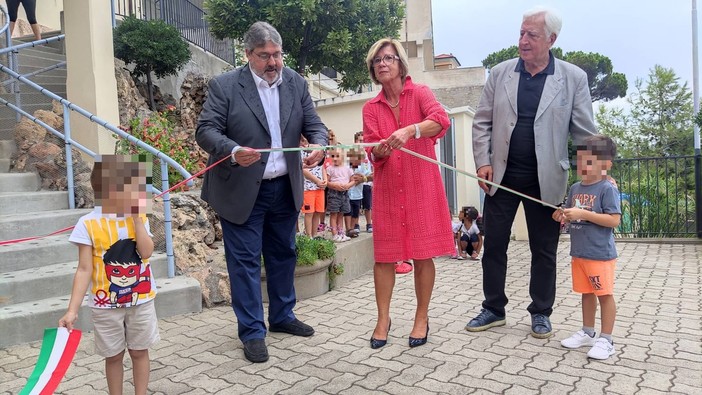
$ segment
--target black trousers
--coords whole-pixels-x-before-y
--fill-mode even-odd
[[[531,254],[531,263],[529,293],[533,302],[527,308],[531,314],[539,313],[550,316],[555,298],[556,282],[556,258],[559,235],[560,224],[551,218],[553,209],[503,190],[499,189],[493,196],[486,196],[484,208],[484,251],[482,260],[483,274],[483,290],[485,299],[482,306],[500,316],[505,316],[505,307],[509,301],[504,291],[508,259],[507,254],[512,225],[520,202],[524,204]],[[532,197],[540,198],[538,180],[518,177],[505,177],[504,185]]]

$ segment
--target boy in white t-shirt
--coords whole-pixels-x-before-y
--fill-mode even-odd
[[[95,163],[90,179],[95,195],[96,208],[79,219],[69,239],[78,246],[79,258],[68,309],[64,316],[59,320],[58,326],[72,330],[89,286],[88,303],[94,328],[96,353],[104,357],[107,382],[110,393],[122,393],[125,349],[129,351],[132,360],[135,394],[146,394],[150,372],[149,349],[160,339],[153,299],[156,294],[156,284],[150,269],[148,258],[153,254],[154,246],[146,213],[151,206],[146,188],[150,180],[150,162],[136,161],[132,158],[119,155],[102,155]]]

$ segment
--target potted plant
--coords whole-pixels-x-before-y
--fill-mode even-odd
[[[330,290],[330,286],[338,274],[343,273],[343,266],[333,264],[333,259],[335,254],[336,248],[335,244],[329,240],[321,238],[310,238],[304,235],[296,236],[297,263],[294,282],[296,293],[298,299],[304,299],[324,294]],[[264,301],[267,301],[265,265],[262,271],[261,285]]]

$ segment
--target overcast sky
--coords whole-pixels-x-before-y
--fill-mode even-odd
[[[488,54],[517,43],[523,12],[538,4],[556,9],[563,17],[563,27],[555,45],[561,47],[564,52],[572,51],[599,52],[612,60],[615,71],[624,73],[629,83],[629,92],[633,90],[635,78],[647,79],[650,69],[657,64],[673,69],[683,82],[688,81],[688,87],[692,90],[692,0],[685,0],[432,0],[435,54],[450,53],[457,57],[462,66],[480,66],[482,61]],[[698,1],[698,20],[702,5],[702,1]]]

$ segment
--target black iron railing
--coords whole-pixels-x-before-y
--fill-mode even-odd
[[[210,32],[208,24],[204,17],[206,13],[202,8],[202,1],[195,0],[112,0],[115,14],[121,16],[134,16],[141,19],[150,20],[159,19],[177,28],[181,34],[183,38],[231,64],[235,64],[234,44],[231,39],[218,40]]]
[[[676,156],[678,157],[622,159],[615,160],[611,175],[617,182],[619,188],[622,207],[622,222],[615,232],[618,237],[696,237],[696,215],[695,188],[699,180],[695,180],[695,156]]]

